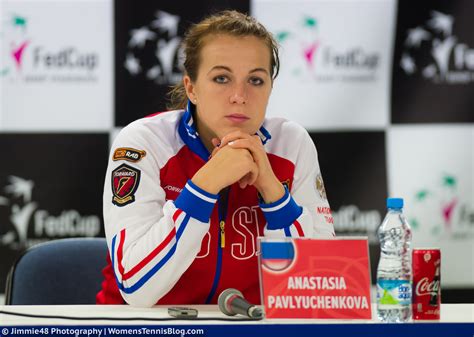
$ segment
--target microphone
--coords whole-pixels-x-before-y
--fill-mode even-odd
[[[255,319],[261,319],[263,315],[262,309],[258,306],[250,304],[249,302],[245,300],[242,293],[236,289],[230,288],[225,290],[219,295],[218,302],[219,309],[225,314],[229,316],[233,316],[239,314]]]

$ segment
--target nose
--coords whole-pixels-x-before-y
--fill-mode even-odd
[[[233,104],[246,104],[247,98],[245,87],[244,85],[237,85],[232,94],[230,97],[230,103]]]

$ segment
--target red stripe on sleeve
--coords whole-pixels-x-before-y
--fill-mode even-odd
[[[122,281],[126,280],[132,277],[161,252],[171,241],[176,235],[176,230],[174,226],[172,230],[173,231],[171,231],[165,239],[165,240],[161,242],[159,246],[158,246],[147,256],[129,271],[122,276]]]
[[[172,240],[176,235],[176,227],[173,228],[164,240],[149,254],[129,271],[125,273],[122,263],[123,253],[123,245],[125,238],[125,229],[121,231],[120,236],[120,241],[117,252],[119,273],[120,272],[122,276],[122,282],[132,277],[138,272],[147,264],[157,256]],[[173,214],[173,220],[175,223],[179,216],[183,211],[179,209]]]
[[[177,218],[184,212],[180,209],[176,209],[178,210],[174,213],[173,218],[173,222],[176,223]]]
[[[120,274],[123,275],[124,273],[124,269],[122,265],[123,251],[123,246],[125,238],[125,229],[123,229],[120,233],[120,239],[119,244],[117,249],[117,253],[118,267]]]

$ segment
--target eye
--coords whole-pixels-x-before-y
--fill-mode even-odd
[[[218,75],[213,78],[213,81],[220,84],[224,84],[229,82],[229,80],[227,76],[222,75]]]
[[[251,77],[249,80],[250,83],[255,86],[260,86],[264,84],[264,80],[258,77]]]

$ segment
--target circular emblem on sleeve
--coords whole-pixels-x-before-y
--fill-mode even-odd
[[[319,193],[320,197],[325,200],[327,200],[327,197],[325,188],[323,180],[321,174],[319,173],[316,178],[316,188]]]
[[[116,205],[121,207],[129,204],[135,201],[135,193],[138,187],[140,179],[140,170],[129,166],[125,164],[123,164],[112,171],[112,190],[113,194],[112,203]]]

